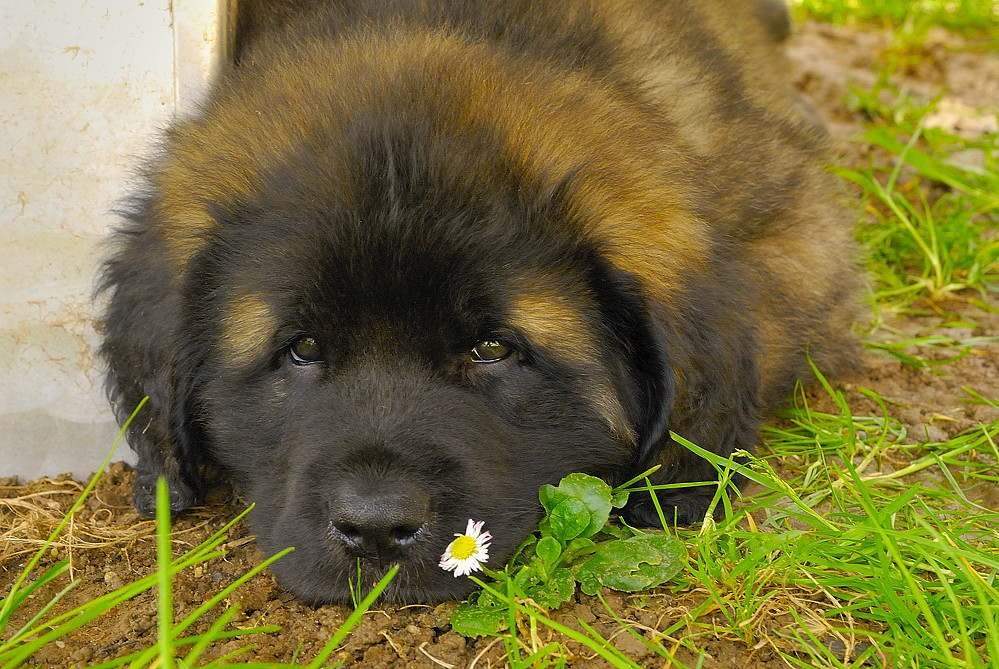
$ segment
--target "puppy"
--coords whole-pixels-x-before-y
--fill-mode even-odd
[[[462,598],[471,584],[437,568],[440,554],[471,517],[492,532],[491,564],[501,564],[539,521],[538,487],[582,471],[619,484],[658,463],[653,483],[711,482],[714,468],[672,440],[672,431],[722,456],[753,448],[761,416],[807,372],[807,354],[828,370],[852,352],[848,333],[856,284],[850,228],[836,205],[836,189],[824,168],[826,137],[789,82],[779,43],[788,30],[787,14],[772,0],[576,0],[290,2],[275,0],[241,6],[235,63],[220,74],[198,113],[171,126],[130,203],[102,284],[108,299],[102,334],[110,400],[123,420],[145,395],[151,399],[127,436],[138,455],[135,504],[151,515],[156,477],[166,476],[173,511],[189,507],[203,490],[204,468],[220,469],[255,507],[251,522],[263,551],[297,548],[272,567],[280,582],[307,602],[347,601],[359,564],[366,582],[400,564],[386,597],[401,602]],[[703,519],[715,485],[662,491],[658,500],[669,522],[692,523]],[[650,496],[635,494],[623,514],[631,524],[659,524]]]

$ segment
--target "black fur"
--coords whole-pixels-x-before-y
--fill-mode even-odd
[[[367,63],[341,98],[305,83],[267,89],[269,63],[294,64],[299,35],[335,49],[341,32],[383,25],[446,26],[440,35],[466,32],[472,42],[494,42],[514,72],[585,72],[616,107],[639,109],[650,136],[671,135],[679,121],[659,116],[619,56],[624,48],[583,12],[567,23],[560,12],[531,8],[545,3],[406,2],[306,3],[272,0],[241,3],[236,65],[223,74],[199,116],[168,134],[165,153],[150,164],[147,190],[133,201],[101,284],[110,297],[103,327],[109,394],[120,421],[148,394],[151,401],[127,434],[139,457],[134,504],[145,515],[155,512],[155,478],[167,477],[173,511],[185,510],[205,493],[205,471],[219,468],[256,507],[251,522],[264,552],[297,549],[272,567],[281,582],[307,602],[347,601],[360,557],[366,586],[396,562],[403,567],[386,596],[399,601],[432,601],[466,596],[470,583],[438,569],[439,554],[469,518],[485,521],[493,536],[491,567],[500,564],[539,522],[538,487],[580,470],[618,484],[659,463],[654,483],[713,481],[714,469],[671,439],[670,430],[722,456],[753,448],[766,398],[784,393],[805,360],[800,354],[772,388],[761,389],[761,340],[751,314],[759,301],[780,299],[741,245],[779,222],[804,177],[792,169],[761,173],[726,155],[706,166],[684,144],[632,147],[638,162],[668,155],[683,163],[663,171],[690,193],[690,206],[718,231],[697,257],[662,255],[662,269],[689,268],[667,304],[650,293],[650,278],[615,265],[613,244],[577,205],[597,165],[582,163],[555,175],[521,165],[503,150],[504,136],[484,119],[450,131],[446,97],[436,97],[433,76],[394,79],[390,91],[377,91],[381,62]],[[739,92],[744,83],[718,42],[697,32],[698,4],[673,2],[676,36],[735,101],[718,104],[718,117],[759,121],[761,135],[745,139],[747,153],[763,152],[772,136],[810,160],[820,154],[811,123],[775,120]],[[573,302],[578,321],[553,320],[547,332],[517,327],[516,298],[533,290]],[[259,151],[242,156],[204,129],[249,104],[261,116]],[[717,486],[707,485],[657,495],[668,522],[693,523],[702,520]],[[636,494],[624,513],[629,522],[655,526],[659,518],[649,495]],[[513,352],[495,363],[473,363],[468,352],[482,340],[498,340]],[[777,38],[787,31],[773,0],[758,0],[756,10]],[[266,117],[284,112],[289,105],[286,136],[266,136]],[[578,356],[557,352],[537,340],[588,342]],[[788,323],[811,323],[813,306],[787,306]],[[314,362],[295,352],[302,337],[311,337],[320,352]],[[250,161],[253,184],[219,173]],[[324,135],[323,114],[338,114],[341,131]],[[249,294],[260,303],[245,315],[236,308]],[[180,186],[192,171],[199,175],[189,196]],[[608,424],[619,411],[628,430]],[[663,12],[656,3],[638,3],[646,12]]]

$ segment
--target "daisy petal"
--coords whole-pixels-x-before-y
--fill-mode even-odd
[[[445,549],[440,559],[439,567],[447,571],[453,571],[455,577],[468,575],[482,569],[482,564],[488,560],[488,548],[492,538],[491,533],[487,531],[483,532],[484,521],[477,521],[469,519],[464,534],[455,534],[455,538]]]

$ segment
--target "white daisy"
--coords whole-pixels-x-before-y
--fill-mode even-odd
[[[483,521],[475,521],[469,518],[465,534],[455,534],[456,538],[447,547],[441,557],[439,566],[446,571],[454,571],[455,577],[469,574],[482,569],[481,565],[488,560],[488,547],[492,538],[489,531],[482,531]]]

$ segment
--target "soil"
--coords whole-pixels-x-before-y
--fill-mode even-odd
[[[999,314],[980,309],[960,297],[944,304],[921,304],[922,312],[886,323],[902,332],[983,338],[968,355],[937,370],[915,369],[886,356],[868,352],[860,371],[838,381],[857,411],[879,412],[856,388],[871,388],[888,401],[888,412],[903,422],[912,441],[940,441],[999,417],[998,409],[970,402],[965,386],[992,400],[999,400],[999,344],[986,338],[999,336]],[[41,561],[38,571],[68,556],[78,585],[59,606],[76,606],[155,571],[154,522],[138,518],[129,501],[132,472],[119,462],[106,473],[68,530]],[[788,45],[801,89],[812,99],[831,128],[840,154],[847,164],[866,164],[870,149],[855,141],[862,129],[863,117],[843,103],[851,82],[868,91],[888,58],[894,57],[889,33],[803,22]],[[508,665],[503,644],[493,639],[466,639],[450,629],[449,621],[455,602],[434,606],[385,607],[369,612],[331,659],[350,667],[487,667]],[[995,117],[974,110],[999,103],[999,54],[967,47],[965,39],[935,29],[916,51],[905,54],[893,81],[924,101],[944,92],[940,122],[960,131],[994,130]],[[718,610],[702,612],[697,629],[682,626],[664,644],[672,649],[685,634],[684,646],[676,649],[676,660],[694,666],[703,650],[703,667],[787,667],[777,651],[802,652],[781,637],[782,627],[793,625],[792,608],[841,657],[850,641],[828,634],[814,610],[823,608],[819,594],[783,592],[752,620],[743,639],[708,633],[712,616],[718,616],[722,631],[728,626]],[[278,625],[282,631],[253,638],[258,648],[238,660],[290,662],[311,659],[352,611],[342,606],[307,607],[297,602],[264,571],[227,599],[242,610],[231,626]],[[0,593],[7,593],[15,577],[82,490],[82,484],[65,477],[27,482],[0,478]],[[60,667],[94,665],[148,646],[155,640],[156,600],[154,591],[142,594],[70,636],[35,653],[29,664]],[[183,572],[174,582],[175,621],[181,618],[262,560],[245,526],[239,524],[228,534],[228,554]],[[604,590],[607,607],[647,638],[662,637],[658,632],[686,619],[705,597],[695,591],[678,593],[662,588],[635,596]],[[578,629],[585,623],[643,666],[663,666],[663,661],[622,628],[599,599],[581,596],[551,614],[555,620]],[[172,542],[175,555],[195,546],[242,510],[237,501],[223,500],[177,518]],[[66,576],[53,587],[41,589],[13,618],[11,630],[19,627],[67,582]],[[574,642],[567,642],[569,666],[600,667],[607,664]],[[240,639],[212,647],[207,657],[217,657],[248,644]],[[985,505],[999,508],[999,495],[994,489],[983,492]],[[540,630],[533,640],[541,646],[555,636]],[[833,409],[819,393],[812,399],[819,408]],[[883,337],[891,331],[882,326],[870,337]]]

